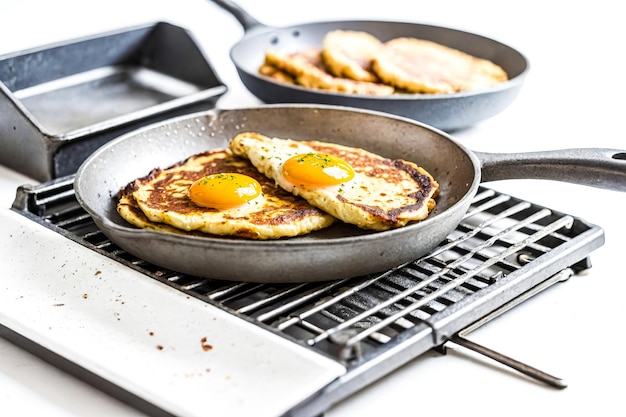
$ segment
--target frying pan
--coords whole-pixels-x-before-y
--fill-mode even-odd
[[[626,191],[626,151],[604,149],[580,149],[522,154],[496,154],[471,152],[446,133],[410,119],[374,111],[325,105],[283,104],[231,110],[217,109],[188,115],[145,127],[120,137],[102,146],[81,165],[75,177],[75,191],[78,200],[104,234],[124,250],[156,265],[197,276],[229,280],[259,282],[310,282],[358,276],[385,270],[421,257],[442,242],[456,227],[467,211],[481,181],[520,178],[546,178],[617,190]],[[271,136],[301,140],[315,139],[363,148],[390,158],[401,158],[414,161],[429,171],[441,185],[436,208],[426,220],[390,231],[370,232],[340,223],[305,236],[271,241],[255,241],[236,238],[190,237],[135,228],[124,221],[115,210],[118,190],[133,179],[143,176],[156,167],[164,168],[207,149],[226,147],[231,138],[241,131],[256,131]]]
[[[231,48],[230,56],[245,87],[264,103],[315,103],[346,106],[382,111],[415,119],[448,132],[467,127],[497,114],[510,105],[517,96],[529,68],[527,60],[521,53],[504,44],[479,35],[444,27],[402,22],[362,21],[334,21],[309,23],[280,28],[274,28],[261,23],[236,4],[228,0],[211,0],[233,15],[243,26],[245,33],[242,39]],[[314,90],[275,81],[259,74],[258,70],[264,59],[266,50],[270,47],[285,53],[300,51],[309,48],[321,48],[324,35],[334,29],[365,31],[384,41],[403,36],[414,37],[433,41],[491,61],[501,66],[509,76],[509,80],[487,89],[449,94],[397,94],[385,96],[371,96]]]

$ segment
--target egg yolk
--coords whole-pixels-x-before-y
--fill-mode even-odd
[[[352,168],[347,162],[340,158],[328,154],[311,152],[306,154],[300,154],[290,158],[283,164],[282,171],[284,178],[293,184],[297,185],[322,186],[328,186],[337,185],[351,180],[355,174]]]
[[[254,199],[260,195],[262,191],[261,185],[255,179],[243,174],[233,173],[219,173],[203,177],[195,182],[189,187],[189,198],[196,204],[203,207],[219,209],[228,209],[240,206]]]

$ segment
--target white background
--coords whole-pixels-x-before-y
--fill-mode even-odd
[[[626,289],[624,262],[626,194],[546,181],[517,180],[488,184],[494,188],[585,219],[606,229],[606,244],[591,255],[593,267],[587,275],[573,277],[491,323],[472,336],[481,343],[568,380],[569,387],[560,391],[540,385],[459,348],[445,356],[429,353],[329,411],[327,417],[397,415],[606,415],[624,415],[622,378],[626,373],[626,363],[621,342],[622,323],[626,315],[623,299]],[[501,114],[472,128],[454,134],[473,151],[516,152],[575,147],[626,148],[624,133],[624,43],[626,32],[618,2],[554,1],[550,2],[454,1],[405,1],[319,0],[308,2],[288,0],[242,1],[238,3],[267,25],[280,26],[325,19],[369,18],[428,23],[466,30],[491,37],[515,47],[528,57],[532,67],[517,101]],[[0,3],[0,54],[144,22],[166,20],[193,30],[229,92],[218,104],[225,108],[259,103],[244,89],[228,56],[229,48],[244,35],[241,26],[228,14],[208,1],[198,0],[110,0],[103,2],[4,0]],[[10,416],[135,416],[141,414],[0,339],[0,414]],[[3,168],[0,172],[3,207],[10,206],[16,185],[31,181]],[[219,412],[207,406],[207,415],[228,415],[228,411]]]

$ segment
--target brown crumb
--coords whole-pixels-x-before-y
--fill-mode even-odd
[[[201,345],[203,350],[205,351],[209,351],[213,349],[213,347],[212,345],[207,343],[207,339],[206,337],[202,337],[201,340]]]

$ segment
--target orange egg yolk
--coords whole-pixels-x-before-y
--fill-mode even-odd
[[[285,179],[295,185],[316,186],[316,187],[337,185],[351,180],[355,174],[352,168],[347,162],[340,158],[328,154],[311,152],[313,153],[300,154],[290,158],[282,165],[282,172]]]
[[[189,198],[196,204],[203,207],[219,209],[228,209],[240,206],[254,199],[260,195],[262,191],[261,185],[255,179],[243,174],[233,173],[220,173],[203,177],[192,184],[189,189]]]

